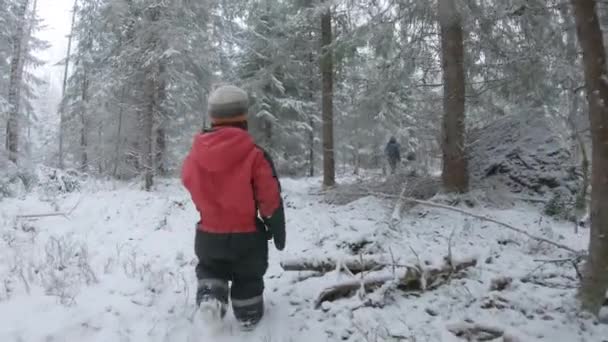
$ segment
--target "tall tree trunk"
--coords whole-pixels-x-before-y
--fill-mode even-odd
[[[442,177],[444,188],[449,192],[468,192],[468,177],[467,162],[465,152],[465,85],[463,35],[461,17],[456,7],[455,0],[439,0],[438,11],[441,34],[443,80],[444,87],[443,104],[444,111],[442,129],[443,164]]]
[[[146,67],[146,71],[144,75],[143,94],[144,102],[143,125],[143,134],[144,173],[145,187],[146,191],[150,191],[154,183],[154,175],[156,171],[156,155],[155,151],[156,147],[155,132],[155,125],[158,108],[158,86],[160,65],[157,60],[156,62],[150,62],[150,65]],[[146,40],[148,51],[156,51],[159,46],[159,42],[158,29],[156,25],[160,18],[160,7],[148,7],[145,12],[146,21],[149,28],[148,36]]]
[[[69,63],[71,52],[72,39],[74,30],[77,8],[77,1],[79,0],[74,0],[71,23],[70,33],[68,37],[68,41],[67,48],[62,87],[62,99],[60,107],[59,143],[59,150],[58,154],[59,162],[59,168],[62,169],[64,168],[64,147],[65,123],[65,94],[67,86],[69,67]]]
[[[104,145],[103,136],[104,138],[103,129],[104,127],[102,123],[98,123],[97,128],[97,149],[98,153],[97,162],[97,172],[100,176],[101,175],[103,174],[105,169],[106,159],[101,157],[104,156]]]
[[[263,121],[263,127],[264,137],[266,142],[266,146],[268,149],[272,149],[272,122],[269,118],[264,118]]]
[[[166,132],[164,127],[164,123],[160,123],[156,130],[156,160],[155,164],[157,174],[161,176],[167,176],[167,171],[165,163],[165,156],[167,147],[166,144]]]
[[[155,93],[156,84],[155,79],[155,72],[151,71],[145,76],[144,87],[144,98],[146,102],[144,111],[143,120],[144,148],[143,146],[144,162],[144,168],[145,190],[150,191],[154,182],[155,163],[154,144],[154,126],[156,102]]]
[[[115,179],[117,177],[118,167],[120,159],[120,155],[122,143],[122,128],[123,122],[124,104],[126,93],[126,86],[123,85],[121,91],[121,96],[119,106],[118,116],[117,131],[115,143],[114,159],[113,164],[113,170],[112,174]]]
[[[587,260],[583,279],[579,294],[583,309],[593,313],[598,314],[604,300],[608,286],[608,142],[608,87],[605,49],[597,13],[595,0],[571,0],[574,10],[578,37],[583,53],[584,71],[589,111],[589,118],[592,135],[591,220],[591,230],[589,248],[589,255]]]
[[[19,116],[21,95],[20,97],[23,72],[22,64],[25,57],[22,52],[27,44],[25,37],[26,14],[29,0],[21,0],[17,10],[17,26],[15,34],[12,38],[12,55],[10,63],[9,88],[8,100],[9,112],[6,130],[6,148],[8,152],[9,160],[16,163],[18,159],[19,145]]]
[[[327,8],[325,12],[321,15],[321,55],[320,62],[322,77],[322,113],[323,135],[323,182],[324,186],[331,186],[335,185],[335,166],[333,120],[333,56],[331,44],[332,44],[332,18],[331,9]]]
[[[81,92],[80,125],[81,123],[80,132],[80,140],[81,162],[81,166],[80,168],[82,172],[86,171],[88,167],[88,136],[86,115],[88,99],[88,78],[85,70],[83,78]]]
[[[165,163],[167,146],[166,141],[166,121],[167,123],[166,115],[159,113],[161,115],[156,115],[157,128],[156,129],[156,172],[162,176],[166,176],[167,170]],[[162,61],[159,66],[159,78],[157,81],[157,100],[158,110],[162,112],[163,106],[163,102],[166,97],[166,87],[165,72],[166,68]]]
[[[312,105],[315,103],[314,90],[315,67],[313,48],[313,34],[312,30],[308,32],[308,37],[310,46],[309,59],[309,87],[308,92],[311,109],[308,115],[308,122],[310,131],[308,137],[308,151],[309,173],[309,177],[314,177],[315,171],[315,165],[314,140],[315,135],[314,118],[314,112],[316,111],[312,109],[317,107]]]

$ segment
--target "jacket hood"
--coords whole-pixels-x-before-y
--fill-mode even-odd
[[[195,137],[191,153],[192,156],[199,166],[203,169],[214,172],[226,170],[236,166],[241,161],[247,157],[255,147],[255,144],[249,133],[242,129],[230,127],[223,127],[207,133],[199,134]]]

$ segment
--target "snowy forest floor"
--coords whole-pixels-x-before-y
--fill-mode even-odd
[[[266,278],[267,316],[254,332],[241,332],[230,312],[222,327],[207,327],[193,316],[196,285],[194,272],[193,231],[197,214],[178,180],[164,180],[153,193],[141,191],[136,186],[107,182],[88,182],[82,191],[47,200],[42,193],[32,193],[21,199],[6,199],[0,203],[2,235],[0,253],[0,341],[340,341],[464,341],[467,336],[456,337],[449,327],[478,325],[505,331],[505,335],[492,341],[608,341],[608,327],[579,317],[576,308],[577,271],[568,263],[545,263],[537,261],[570,257],[567,253],[492,224],[445,210],[417,206],[406,211],[398,224],[390,224],[394,201],[375,197],[365,197],[345,205],[327,204],[320,192],[319,179],[283,179],[286,208],[288,239],[286,252],[280,253],[270,246],[270,265]],[[336,272],[308,278],[306,272],[284,272],[279,263],[286,258],[341,258],[391,254],[395,264],[440,263],[447,254],[450,239],[454,258],[477,257],[478,263],[465,274],[438,288],[421,293],[406,293],[395,290],[380,298],[371,294],[364,300],[359,296],[338,300],[315,310],[314,301],[324,288],[350,277]],[[482,203],[472,210],[582,250],[587,247],[588,229],[575,234],[572,224],[555,222],[527,203],[504,206],[486,206]],[[509,276],[514,281],[503,289],[491,289],[493,279]],[[50,213],[56,211],[69,212],[67,216],[21,218],[17,215]]]

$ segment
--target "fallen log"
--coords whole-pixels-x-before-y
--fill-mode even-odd
[[[285,271],[313,271],[325,273],[344,268],[355,274],[368,271],[377,271],[389,265],[377,258],[371,259],[369,258],[349,257],[344,259],[318,258],[296,258],[283,260],[280,264]]]
[[[360,289],[370,292],[389,282],[394,282],[397,288],[406,291],[423,291],[429,288],[435,288],[447,282],[454,274],[476,265],[477,259],[466,259],[466,260],[454,262],[447,262],[439,268],[422,269],[418,266],[401,266],[395,269],[394,273],[384,273],[371,275],[360,279],[351,279],[334,285],[323,290],[315,302],[315,308],[320,308],[323,302],[330,301],[334,301],[338,299],[352,296]]]

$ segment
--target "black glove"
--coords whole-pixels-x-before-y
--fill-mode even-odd
[[[271,240],[273,238],[272,233],[261,218],[257,217],[256,218],[256,226],[258,231],[264,234],[267,240]]]
[[[273,214],[271,217],[263,218],[263,222],[271,236],[274,240],[275,247],[281,252],[285,247],[286,242],[285,219],[283,204],[281,203],[279,207]]]

